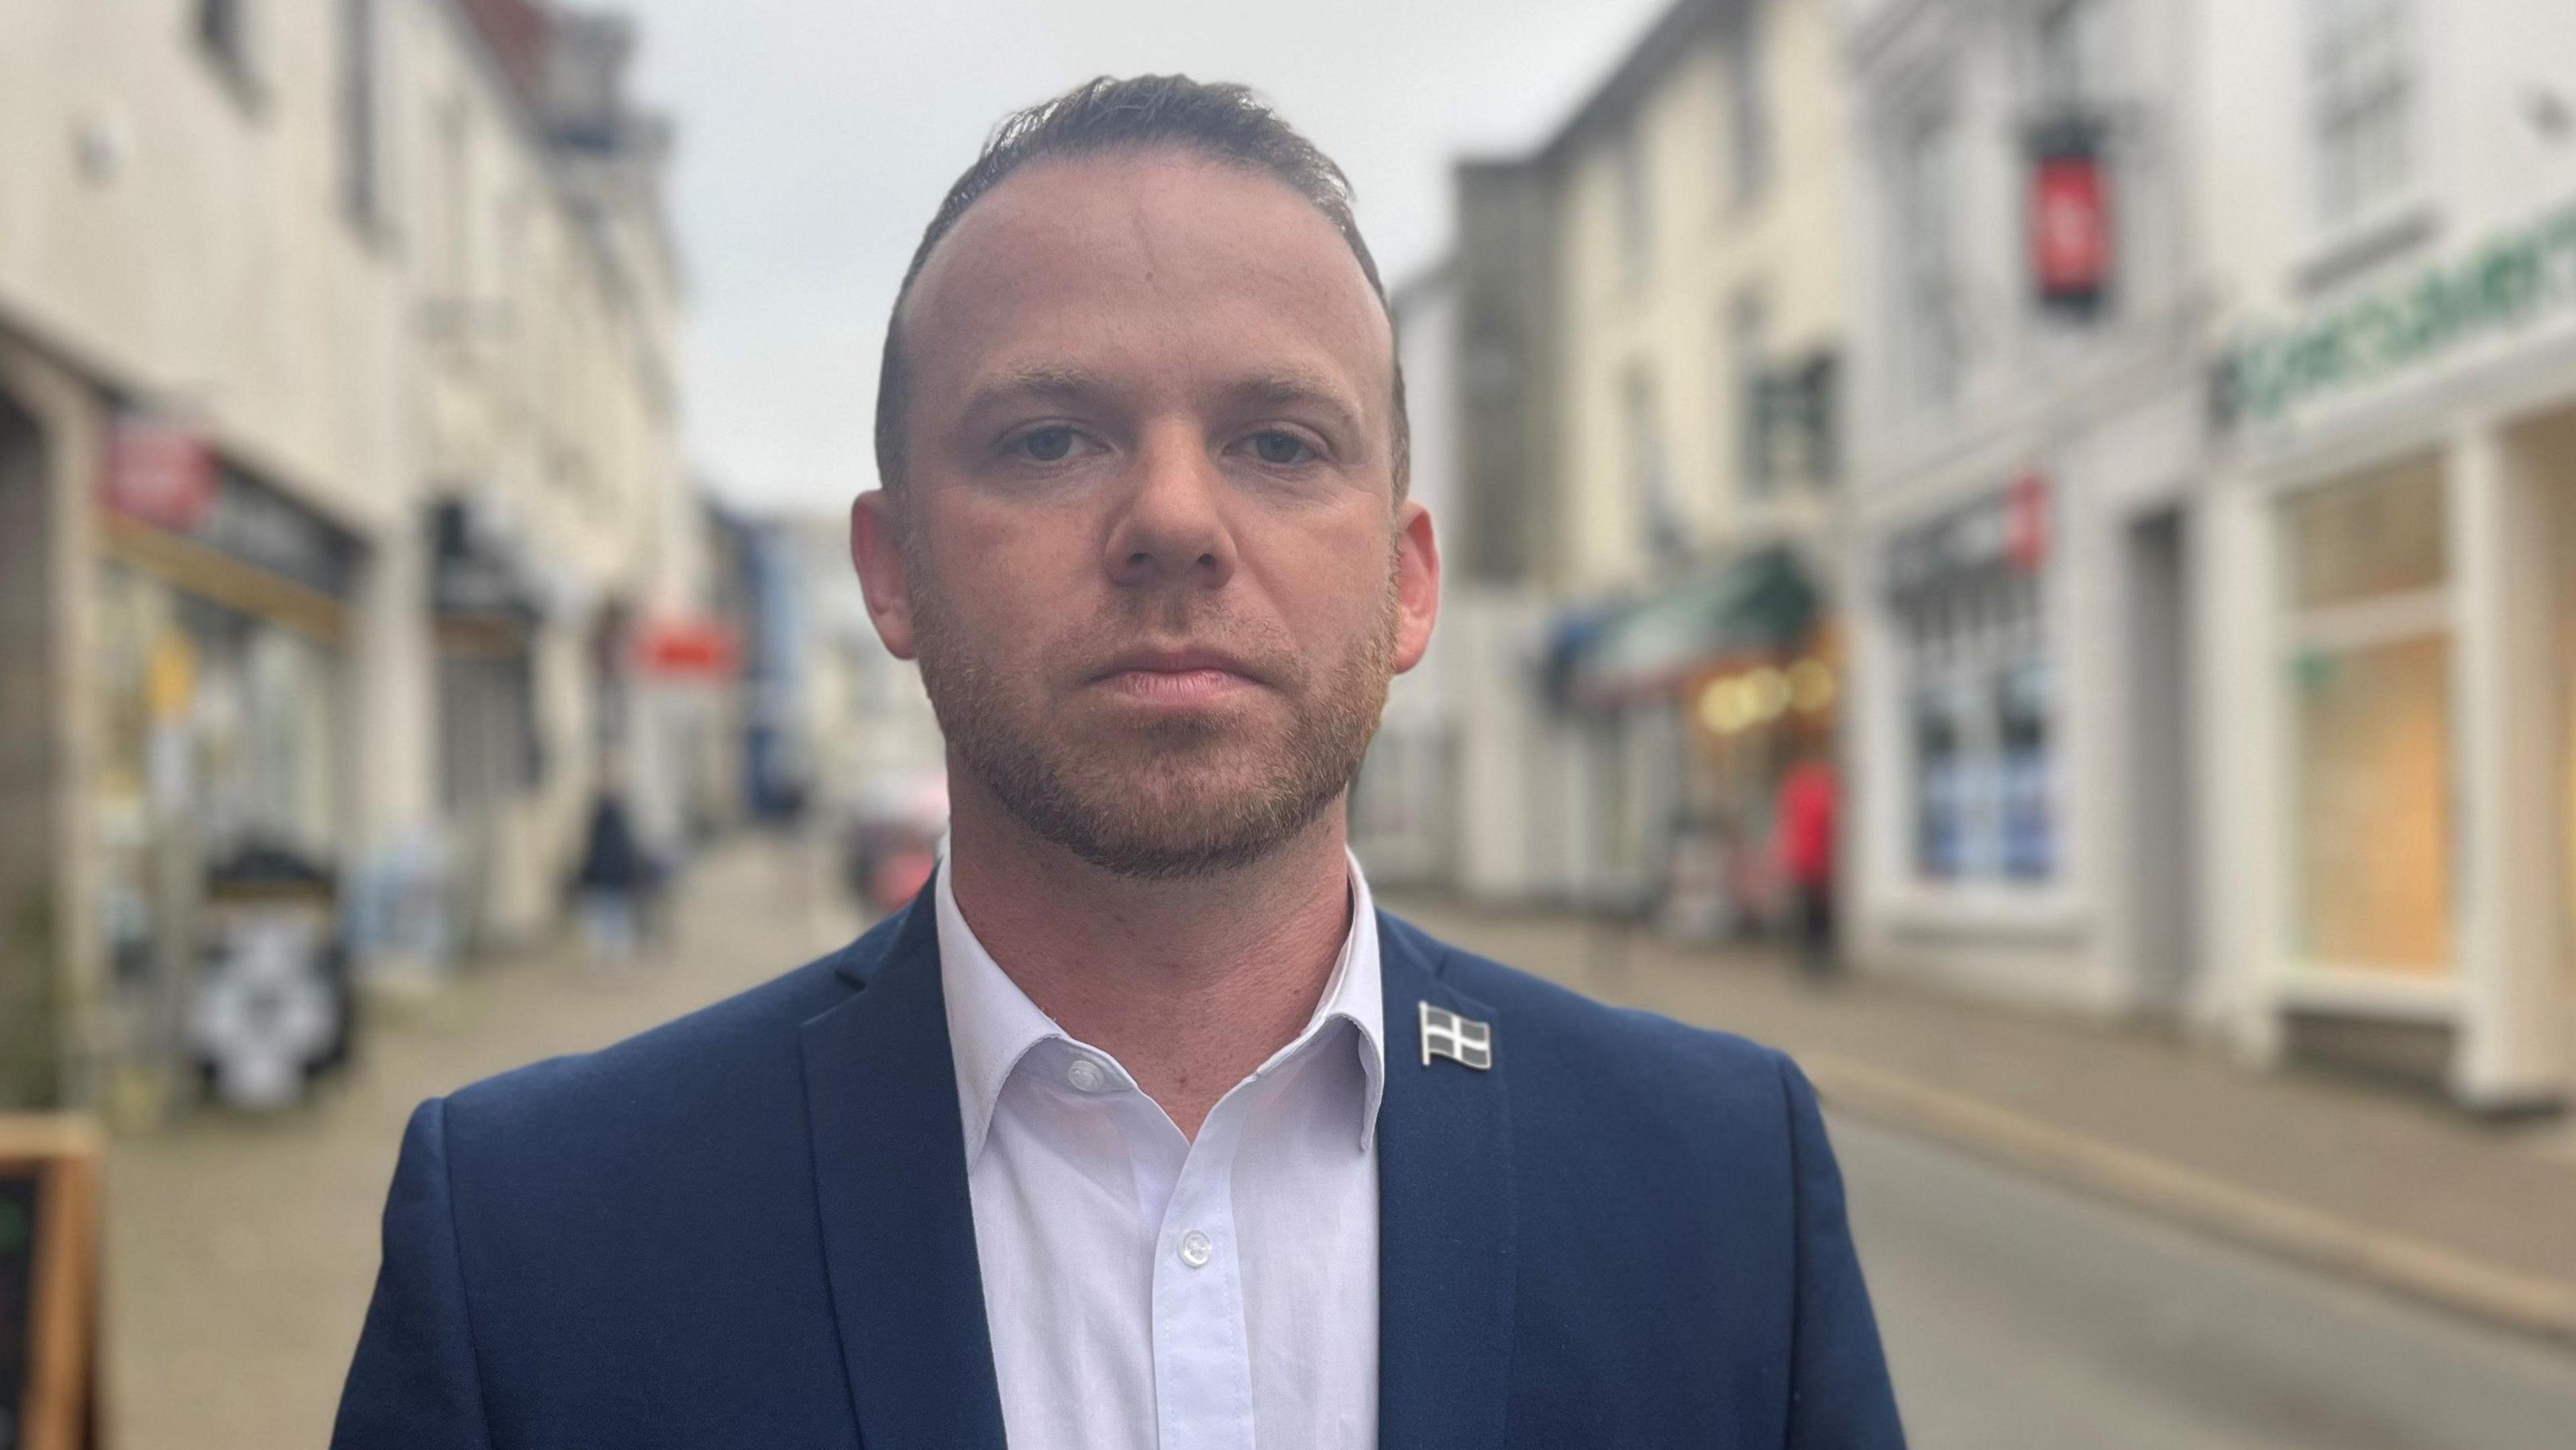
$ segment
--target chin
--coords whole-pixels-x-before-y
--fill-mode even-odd
[[[1122,760],[1111,766],[1089,761],[1055,777],[1069,788],[1009,802],[1027,825],[1090,863],[1117,874],[1141,879],[1180,880],[1201,878],[1258,863],[1301,835],[1340,793],[1341,786],[1300,771],[1275,753],[1166,751]]]

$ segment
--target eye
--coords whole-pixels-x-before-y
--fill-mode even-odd
[[[1275,430],[1269,430],[1254,435],[1250,442],[1255,456],[1263,463],[1275,466],[1291,465],[1306,460],[1313,452],[1304,441],[1292,434]]]
[[[1064,426],[1050,426],[1034,429],[1013,441],[1011,449],[1032,461],[1046,463],[1063,461],[1074,450],[1076,435],[1072,428]]]

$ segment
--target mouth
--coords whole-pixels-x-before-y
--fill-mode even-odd
[[[1169,708],[1187,708],[1218,702],[1259,686],[1262,681],[1250,666],[1234,657],[1205,649],[1142,650],[1121,656],[1090,681],[1113,693],[1145,705]]]

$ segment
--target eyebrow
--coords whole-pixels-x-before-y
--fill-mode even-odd
[[[1216,395],[1234,407],[1306,406],[1329,414],[1331,423],[1356,437],[1362,434],[1362,413],[1346,389],[1321,370],[1292,363],[1275,365],[1220,383]],[[997,405],[1035,399],[1080,404],[1121,391],[1115,383],[1092,369],[1070,364],[1040,362],[992,369],[969,383],[958,417],[970,419]]]
[[[1356,437],[1362,433],[1361,414],[1348,393],[1330,377],[1318,371],[1291,365],[1276,367],[1229,384],[1224,391],[1230,402],[1266,405],[1303,405],[1318,408],[1331,414],[1334,422]]]
[[[1095,373],[1078,367],[1039,363],[1000,369],[978,376],[966,389],[961,416],[970,416],[999,402],[1027,397],[1077,401],[1109,391],[1108,385]]]

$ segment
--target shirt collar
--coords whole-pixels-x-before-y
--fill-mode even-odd
[[[978,1160],[1004,1085],[1030,1051],[1045,1041],[1076,1042],[1024,993],[994,961],[967,924],[954,899],[945,840],[933,891],[944,1003],[969,1166]],[[1352,923],[1313,1016],[1295,1040],[1263,1063],[1263,1072],[1297,1054],[1339,1020],[1351,1023],[1365,1083],[1359,1142],[1364,1153],[1372,1145],[1385,1073],[1382,984],[1377,923],[1371,893],[1355,855],[1348,857]]]

